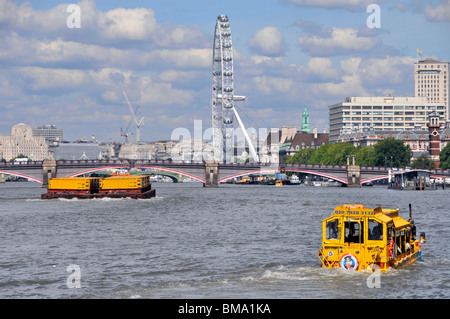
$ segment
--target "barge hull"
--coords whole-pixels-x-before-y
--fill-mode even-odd
[[[41,195],[41,199],[56,199],[58,198],[71,199],[75,198],[80,199],[85,199],[108,198],[123,198],[142,199],[151,198],[156,196],[154,188],[141,193],[131,192],[106,193],[83,194],[79,193],[78,194],[72,193],[49,193]]]

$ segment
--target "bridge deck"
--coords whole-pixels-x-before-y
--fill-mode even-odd
[[[127,168],[131,167],[160,170],[182,175],[195,179],[204,183],[206,164],[205,162],[188,162],[164,160],[62,160],[55,161],[57,177],[76,176],[90,173],[101,170],[106,170],[116,168]],[[296,164],[272,164],[268,163],[264,164],[252,163],[218,163],[218,168],[219,174],[218,181],[223,182],[234,177],[250,174],[265,174],[282,170],[289,172],[294,172],[317,175],[336,180],[343,183],[347,183],[347,165]],[[0,162],[0,174],[20,176],[41,183],[43,182],[43,173],[44,161],[30,161],[17,163],[7,162]],[[360,166],[361,179],[361,183],[387,178],[389,173],[389,167],[372,167]],[[431,175],[436,178],[441,177],[450,177],[450,170],[442,170],[436,169],[430,171]]]

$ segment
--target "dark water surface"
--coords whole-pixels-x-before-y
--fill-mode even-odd
[[[45,190],[35,183],[0,183],[0,298],[265,298],[448,298],[450,290],[449,252],[450,190],[424,191],[393,191],[383,187],[367,187],[356,189],[330,187],[227,185],[214,189],[205,189],[198,183],[173,184],[169,183],[153,183],[157,198],[145,200],[117,199],[75,200],[40,200],[40,196]],[[370,274],[345,271],[340,269],[321,269],[317,253],[321,245],[321,221],[330,215],[334,207],[346,203],[360,203],[370,208],[380,205],[385,208],[400,208],[403,217],[408,217],[408,204],[412,202],[413,214],[418,233],[426,231],[427,242],[423,247],[424,261],[400,270],[392,270],[380,276],[381,288],[369,288],[367,281]],[[75,275],[66,270],[71,265],[77,265],[79,270]]]

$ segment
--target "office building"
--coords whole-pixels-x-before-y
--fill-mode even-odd
[[[439,115],[439,122],[444,126],[447,118],[446,105],[442,102],[429,102],[428,97],[395,97],[388,96],[384,97],[348,97],[342,102],[329,106],[330,132],[330,142],[340,142],[340,135],[366,127],[372,127],[376,130],[390,130],[399,131],[418,128],[427,126],[428,116],[433,112]]]
[[[43,136],[48,144],[59,143],[63,142],[63,131],[62,129],[58,129],[55,125],[43,125],[32,129],[32,135],[36,137]]]
[[[449,70],[449,62],[443,62],[430,58],[426,58],[414,64],[415,92],[416,97],[428,97],[428,102],[441,104],[445,106],[446,114],[446,120],[450,120],[449,97],[449,84],[448,80]]]

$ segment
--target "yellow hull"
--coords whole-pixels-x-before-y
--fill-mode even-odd
[[[374,271],[378,269],[384,272],[392,268],[395,269],[399,269],[411,264],[412,264],[418,260],[418,251],[405,254],[403,254],[395,259],[389,261],[384,263],[382,262],[364,262],[363,260],[359,260],[356,256],[357,254],[346,253],[342,253],[336,260],[330,260],[327,256],[323,256],[323,252],[321,249],[318,254],[318,257],[322,264],[322,267],[329,268],[340,268],[349,270],[364,271]],[[351,259],[355,258],[353,264],[349,263],[348,267],[342,260],[350,255]]]
[[[416,233],[416,228],[410,214],[410,219],[403,219],[399,214],[398,209],[382,209],[378,207],[370,210],[362,205],[343,205],[335,208],[330,217],[322,220],[323,240],[322,246],[317,255],[324,268],[340,268],[359,271],[371,271],[378,269],[385,271],[391,268],[400,268],[413,263],[417,260],[421,251],[421,244],[425,242],[425,233],[421,233],[420,241],[415,239]]]

